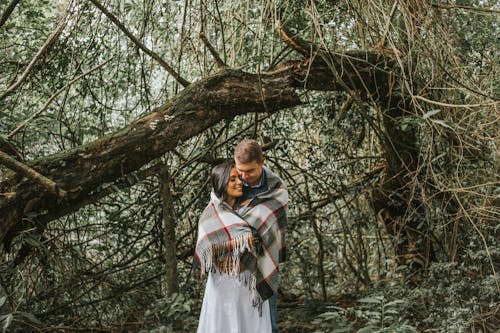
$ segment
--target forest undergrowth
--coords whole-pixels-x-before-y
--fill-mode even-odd
[[[417,285],[400,279],[401,274],[406,268],[399,267],[392,281],[379,281],[365,289],[350,293],[338,295],[325,300],[296,295],[280,291],[279,302],[279,324],[282,333],[368,333],[372,332],[397,333],[427,332],[454,333],[466,332],[485,333],[496,333],[500,327],[500,298],[496,290],[496,282],[493,276],[483,278],[478,265],[434,264],[429,268],[429,275],[424,284]],[[181,297],[178,301],[176,311],[173,307],[167,316],[163,307],[155,309],[158,321],[168,323],[157,326],[143,327],[141,332],[155,333],[196,332],[198,308],[193,307],[192,301],[187,302]],[[479,265],[481,254],[477,254],[475,259]]]
[[[500,140],[499,1],[486,0],[339,0],[171,1],[149,0],[0,0],[0,324],[0,333],[20,332],[184,333],[195,332],[205,285],[194,277],[192,262],[199,217],[210,197],[210,168],[222,161],[232,159],[233,148],[242,138],[255,138],[263,146],[267,166],[281,177],[288,186],[287,260],[280,268],[280,323],[283,333],[406,333],[496,333],[500,331]]]

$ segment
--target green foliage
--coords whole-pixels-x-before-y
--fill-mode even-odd
[[[281,42],[273,26],[278,15],[296,34],[337,55],[347,50],[379,50],[397,63],[397,68],[383,68],[394,75],[394,96],[407,98],[412,106],[394,120],[395,128],[387,128],[377,104],[357,91],[303,92],[304,105],[275,114],[243,115],[209,129],[134,174],[96,189],[97,201],[34,232],[37,221],[25,219],[34,226],[13,239],[11,253],[3,253],[0,262],[0,327],[5,331],[37,329],[47,331],[58,325],[73,330],[99,329],[159,332],[190,332],[196,324],[203,286],[192,278],[191,258],[198,219],[209,197],[210,158],[231,158],[233,146],[243,137],[256,137],[262,143],[272,143],[266,153],[268,166],[283,177],[290,189],[289,222],[287,233],[288,261],[281,269],[280,286],[289,298],[323,299],[351,293],[359,298],[355,305],[335,306],[314,320],[319,332],[493,332],[499,316],[499,268],[498,151],[498,15],[468,7],[495,8],[496,1],[448,1],[444,7],[436,2],[416,1],[163,1],[114,0],[101,2],[140,40],[191,82],[216,72],[215,63],[197,35],[202,30],[229,66],[253,72],[263,71],[285,60],[303,58]],[[67,26],[14,93],[0,100],[0,139],[11,142],[27,162],[80,145],[122,128],[165,102],[182,89],[154,60],[141,51],[89,1],[78,1],[69,9]],[[401,204],[405,211],[400,227],[413,220],[423,229],[414,245],[421,245],[426,236],[436,257],[416,286],[400,276],[413,276],[410,267],[394,267],[395,250],[402,240],[391,236],[372,205],[373,192],[386,180],[399,175],[385,173],[388,152],[383,149],[388,129],[415,137],[415,167],[412,171],[401,165],[407,183],[402,196],[399,188],[388,195],[387,202]],[[0,94],[16,81],[63,16],[66,2],[22,0],[0,31]],[[169,167],[176,222],[179,294],[163,298],[165,265],[162,212],[157,171]],[[28,121],[18,134],[9,136],[15,127]]]
[[[370,296],[358,300],[358,302],[362,304],[360,310],[356,310],[355,313],[356,317],[366,320],[366,326],[359,330],[360,333],[371,332],[403,332],[407,330],[412,333],[416,330],[405,323],[400,322],[405,312],[405,309],[408,305],[406,301],[399,299],[389,301],[383,296]]]
[[[172,333],[186,330],[194,325],[188,321],[191,319],[190,315],[192,312],[193,302],[194,301],[181,294],[174,293],[169,297],[164,297],[152,303],[150,307],[144,314],[144,329],[139,332],[142,333]]]
[[[345,309],[334,306],[330,307],[332,311],[321,314],[313,321],[318,324],[326,330],[318,330],[315,332],[355,332],[359,333],[376,332],[378,333],[387,332],[410,333],[417,332],[416,328],[408,324],[408,320],[404,319],[408,309],[408,302],[401,299],[388,300],[384,296],[376,295],[362,298],[357,301],[361,305],[358,307],[350,307]]]
[[[329,306],[331,311],[325,312],[317,316],[312,322],[314,324],[319,326],[320,328],[315,331],[315,333],[331,332],[332,333],[343,333],[352,332],[355,330],[353,326],[352,319],[353,318],[351,309],[344,309],[339,307],[333,306]]]
[[[344,308],[335,306],[330,307],[330,311],[321,314],[312,322],[322,327],[315,332],[448,332],[496,332],[500,310],[499,306],[500,301],[495,285],[498,281],[495,277],[491,276],[484,278],[470,276],[470,268],[460,267],[447,264],[433,264],[430,268],[429,275],[423,284],[416,287],[394,281],[388,285],[380,285],[374,289],[370,290],[370,294],[357,300],[358,306]]]

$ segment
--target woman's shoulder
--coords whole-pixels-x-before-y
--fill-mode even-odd
[[[249,197],[248,199],[240,200],[242,201],[237,201],[234,207],[233,206],[234,210],[238,213],[240,213],[244,210],[251,200]]]

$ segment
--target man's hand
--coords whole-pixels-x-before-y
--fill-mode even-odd
[[[256,254],[260,256],[264,254],[263,253],[262,241],[258,234],[253,234],[252,237],[251,242]]]

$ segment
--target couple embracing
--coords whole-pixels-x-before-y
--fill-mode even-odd
[[[278,265],[285,260],[285,249],[284,236],[286,221],[286,209],[288,201],[288,192],[285,184],[280,178],[264,166],[265,159],[260,146],[255,140],[243,140],[234,149],[234,163],[224,163],[214,167],[211,175],[212,189],[210,201],[200,217],[194,263],[201,276],[208,275],[197,333],[278,333],[277,318]]]

